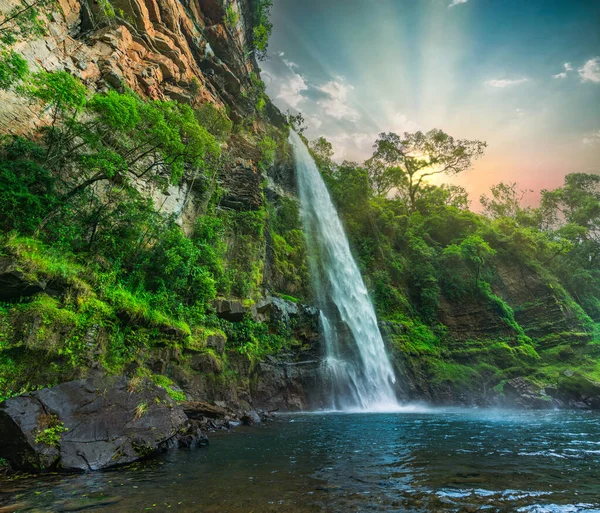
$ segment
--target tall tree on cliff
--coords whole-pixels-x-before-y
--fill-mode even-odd
[[[428,132],[404,133],[403,137],[392,132],[380,134],[374,145],[374,154],[366,163],[372,187],[376,194],[384,196],[395,190],[397,195],[405,195],[411,211],[415,210],[416,201],[426,183],[425,179],[440,174],[455,175],[469,168],[474,160],[481,157],[487,144],[476,140],[456,140],[438,128]]]

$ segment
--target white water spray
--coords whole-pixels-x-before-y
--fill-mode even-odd
[[[377,323],[375,312],[359,270],[353,258],[341,223],[324,182],[306,146],[297,134],[292,131],[289,140],[293,148],[299,191],[302,221],[307,237],[311,275],[317,300],[323,312],[321,320],[326,349],[325,365],[332,388],[332,408],[346,410],[388,411],[397,409],[398,405],[394,391],[395,377]]]

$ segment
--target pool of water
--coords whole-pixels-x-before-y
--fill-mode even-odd
[[[209,448],[170,451],[159,458],[110,472],[60,476],[55,475],[0,482],[0,506],[18,506],[17,511],[38,512],[88,511],[99,512],[133,512],[160,511],[232,513],[243,512],[418,512],[443,511],[600,512],[600,413],[589,412],[548,411],[532,412],[414,408],[400,413],[346,414],[337,413],[284,415],[276,422],[212,436]]]

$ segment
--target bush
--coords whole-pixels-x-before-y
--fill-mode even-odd
[[[5,232],[16,230],[25,234],[31,234],[45,217],[52,209],[58,200],[55,189],[56,179],[51,172],[40,163],[44,154],[44,148],[28,140],[19,137],[7,140],[0,150],[0,203],[2,207],[0,211],[0,229]]]
[[[22,80],[28,75],[29,69],[28,63],[17,53],[11,50],[0,50],[0,90],[9,88]]]

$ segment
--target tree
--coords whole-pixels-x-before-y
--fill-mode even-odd
[[[567,289],[594,319],[600,320],[600,176],[594,174],[574,173],[566,176],[564,186],[551,191],[543,190],[540,209],[552,239],[568,241],[571,245],[568,252],[558,253],[552,263],[556,272],[562,280]]]
[[[306,131],[307,127],[305,123],[305,120],[301,112],[294,114],[288,109],[285,115],[286,121],[289,126],[300,135],[301,135]]]
[[[411,212],[415,210],[416,201],[425,183],[426,178],[440,174],[455,175],[469,168],[474,160],[482,156],[486,146],[486,142],[465,140],[456,140],[441,130],[433,129],[425,134],[420,131],[412,134],[404,133],[403,137],[391,132],[387,133],[381,133],[374,145],[374,153],[369,164],[373,169],[378,169],[376,173],[371,173],[371,181],[373,189],[387,195],[392,189],[405,190]],[[381,177],[374,181],[373,176]]]
[[[321,137],[309,143],[309,148],[316,163],[321,173],[331,174],[335,165],[332,159],[333,159],[334,152],[332,144],[323,137]]]
[[[561,221],[584,227],[589,231],[589,236],[600,240],[600,175],[581,173],[573,173],[566,176],[564,186],[551,191],[542,190],[542,196],[541,207],[550,225],[557,226]]]
[[[273,26],[270,20],[270,12],[272,5],[272,0],[256,0],[254,3],[254,14],[253,43],[254,50],[259,60],[264,61],[268,58],[267,54],[268,42]]]
[[[473,269],[475,276],[475,286],[478,287],[482,269],[489,257],[495,255],[496,251],[490,247],[488,243],[478,234],[472,234],[465,238],[458,244],[452,244],[444,249],[443,254],[446,257],[458,257]]]
[[[491,187],[491,197],[484,194],[480,196],[480,201],[484,209],[485,214],[494,219],[506,217],[516,220],[528,209],[523,209],[521,203],[525,195],[533,190],[519,190],[516,182],[507,183],[501,182]]]
[[[36,0],[29,2],[23,1],[6,14],[0,13],[0,40],[3,44],[10,45],[22,38],[28,37],[43,36],[45,33],[45,22],[42,13],[43,8],[53,4],[53,0]]]
[[[50,218],[73,199],[99,181],[126,184],[133,178],[151,178],[163,185],[178,183],[186,170],[193,173],[204,173],[208,164],[213,164],[220,154],[220,149],[214,136],[203,126],[190,106],[173,101],[144,101],[131,92],[121,93],[112,91],[87,98],[87,90],[77,79],[65,72],[50,73],[41,72],[34,75],[30,83],[22,90],[31,98],[52,108],[52,124],[46,131],[46,155],[41,164],[49,170],[59,171],[73,165],[79,173],[55,173],[64,178],[59,190],[62,194],[55,203],[55,208],[40,224],[39,229],[43,228]]]

